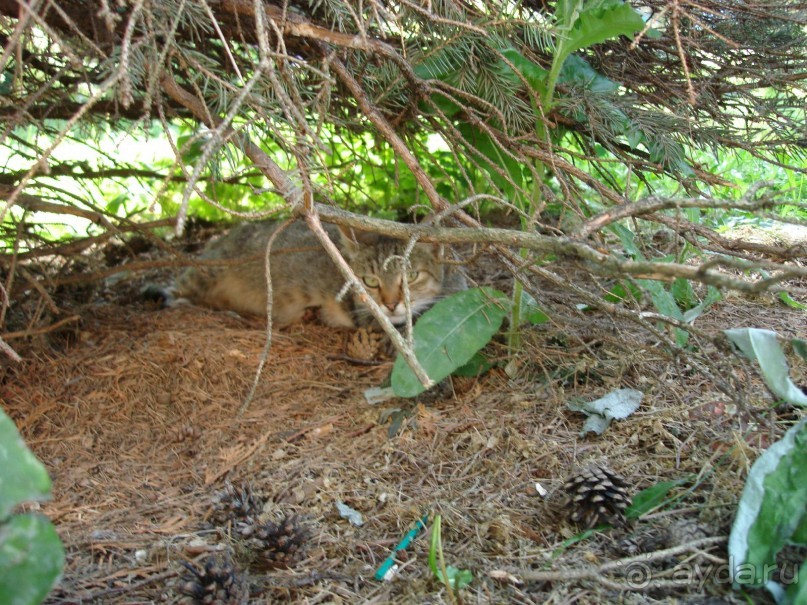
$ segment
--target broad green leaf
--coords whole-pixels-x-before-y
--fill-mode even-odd
[[[569,54],[622,35],[631,36],[643,29],[644,23],[639,13],[628,4],[620,0],[606,0],[585,3],[583,7],[579,12],[570,30],[560,33],[564,36],[558,47],[557,55],[565,59]],[[573,14],[563,15],[564,21],[568,23],[574,18]]]
[[[51,482],[46,470],[42,464],[27,447],[20,436],[14,422],[0,409],[0,520],[6,519],[14,507],[23,502],[47,499],[50,492]]]
[[[729,540],[729,556],[732,563],[733,581],[737,584],[760,586],[770,581],[765,572],[774,569],[776,555],[803,524],[807,509],[807,480],[807,419],[804,419],[786,433],[782,439],[771,446],[756,460],[749,473],[739,504]]]
[[[635,495],[632,499],[632,504],[626,509],[626,517],[633,519],[638,518],[652,510],[661,504],[672,489],[686,483],[683,479],[672,481],[663,481],[643,490]]]
[[[39,514],[16,515],[0,525],[0,602],[4,605],[38,605],[45,597],[58,579],[64,566],[65,555],[63,546],[54,527],[48,519]]]
[[[749,328],[725,330],[725,334],[739,349],[747,358],[758,361],[764,381],[772,393],[794,405],[807,406],[807,396],[792,381],[789,376],[789,368],[784,354],[773,331]]]
[[[670,286],[670,290],[673,295],[678,306],[682,309],[690,309],[695,306],[698,302],[690,281],[683,278],[675,278]]]
[[[415,355],[429,376],[436,381],[442,380],[454,370],[468,362],[474,354],[487,344],[500,327],[507,312],[508,299],[502,292],[489,288],[474,288],[453,295],[439,302],[419,318],[413,330]],[[400,355],[395,362],[391,378],[391,386],[399,397],[413,397],[426,390]]]
[[[791,343],[795,352],[801,357],[807,361],[807,340],[797,339],[792,339]]]
[[[565,61],[561,69],[559,80],[568,84],[573,84],[587,89],[595,93],[613,93],[619,89],[620,84],[604,76],[597,71],[583,58],[577,55],[571,55]]]

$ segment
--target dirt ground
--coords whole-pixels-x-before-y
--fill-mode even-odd
[[[67,568],[47,603],[191,603],[181,590],[191,576],[183,561],[201,568],[214,556],[233,562],[231,580],[242,596],[230,602],[271,603],[663,603],[748,603],[732,592],[725,575],[726,541],[746,472],[757,455],[799,418],[799,411],[771,407],[773,402],[749,367],[713,345],[710,338],[726,327],[768,327],[786,336],[806,335],[804,314],[763,298],[721,300],[696,322],[701,358],[673,357],[651,335],[623,317],[592,311],[573,321],[555,321],[528,330],[521,352],[510,359],[502,342],[491,343],[484,353],[499,364],[481,378],[456,380],[415,401],[395,399],[369,406],[363,392],[384,382],[392,366],[389,358],[368,366],[344,359],[347,334],[310,322],[275,333],[269,360],[250,405],[240,413],[266,343],[262,322],[190,307],[160,309],[113,290],[74,309],[81,319],[67,341],[49,335],[12,341],[25,358],[21,365],[6,364],[0,376],[3,405],[53,478],[53,499],[40,507],[56,525],[67,551]],[[560,487],[569,475],[592,464],[606,465],[624,477],[632,494],[663,481],[680,481],[670,502],[631,525],[585,535],[570,522]],[[238,519],[213,511],[227,485],[254,491],[260,524],[293,518],[293,552],[283,565],[267,566],[238,533]],[[397,557],[399,568],[391,581],[377,581],[373,574],[419,518],[441,514],[445,563],[473,572],[472,584],[450,595],[428,568],[429,535],[422,531]],[[645,393],[640,409],[599,436],[580,436],[584,416],[566,407],[629,386]],[[504,275],[486,267],[480,280],[507,287]],[[338,502],[362,514],[360,527],[339,514]],[[795,381],[805,385],[805,367],[791,357]],[[555,303],[567,295],[540,284]],[[734,399],[717,388],[720,380],[738,397]],[[758,591],[752,601],[768,603],[767,594]]]

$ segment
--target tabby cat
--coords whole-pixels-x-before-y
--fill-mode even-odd
[[[374,320],[355,292],[336,300],[346,281],[304,222],[295,222],[280,233],[273,244],[271,259],[271,273],[273,285],[273,321],[279,328],[302,320],[308,309],[318,308],[321,321],[333,327],[351,327],[370,324]],[[204,260],[233,260],[227,266],[190,268],[179,277],[173,295],[204,306],[246,314],[262,315],[266,313],[267,292],[263,257],[268,240],[279,224],[267,221],[241,224],[222,237],[209,243],[201,255]],[[404,252],[406,241],[370,233],[324,225],[328,234],[339,246],[345,259],[393,324],[403,324],[406,319],[400,258]],[[443,255],[440,245],[418,243],[411,252],[406,276],[410,292],[411,309],[414,315],[425,310],[441,297],[466,288],[465,278],[459,268],[441,263]]]

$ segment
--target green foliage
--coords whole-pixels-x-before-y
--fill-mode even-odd
[[[644,23],[640,15],[628,4],[620,0],[560,0],[556,5],[556,30],[558,34],[552,65],[547,80],[546,89],[542,99],[546,108],[551,107],[558,75],[566,59],[573,53],[622,35],[632,35],[643,29]]]
[[[637,519],[655,509],[663,504],[671,490],[686,483],[686,480],[681,479],[672,481],[663,481],[641,491],[631,498],[631,504],[626,511],[626,517],[630,519]]]
[[[789,376],[789,368],[784,354],[780,346],[775,332],[767,330],[748,328],[726,330],[725,333],[732,343],[748,358],[758,363],[764,380],[769,389],[778,397],[794,405],[807,406],[807,395],[793,383]]]
[[[776,555],[788,542],[806,546],[805,529],[807,522],[807,483],[804,479],[807,474],[807,418],[786,432],[784,437],[765,451],[751,468],[736,514],[729,541],[729,554],[734,567],[734,580],[736,585],[747,585],[756,587],[767,585],[775,591],[775,587],[771,585],[770,573],[776,566]],[[798,603],[786,597],[784,603]],[[795,585],[791,597],[799,589]]]
[[[484,355],[477,351],[469,361],[452,372],[452,375],[463,377],[477,377],[489,371],[493,366]]]
[[[0,409],[0,460],[4,461],[0,469],[0,519],[7,519],[14,508],[23,502],[45,499],[49,495],[51,484],[50,479],[44,467],[24,444],[13,422],[4,412]]]
[[[42,601],[59,577],[64,566],[64,549],[55,529],[48,519],[40,515],[31,513],[12,515],[13,509],[23,502],[47,498],[50,491],[50,480],[44,468],[22,441],[11,419],[0,409],[0,460],[4,461],[0,469],[0,595],[3,604],[16,605],[35,605]]]
[[[432,526],[429,554],[428,561],[434,576],[446,586],[453,600],[453,590],[461,589],[469,585],[473,579],[473,575],[471,571],[466,569],[460,569],[450,565],[446,566],[444,558],[441,536],[441,515],[435,515]]]
[[[729,540],[729,551],[735,585],[766,586],[781,603],[801,604],[805,593],[797,581],[785,591],[770,579],[771,572],[776,568],[776,555],[786,544],[807,545],[807,483],[804,479],[807,475],[807,419],[803,419],[784,434],[783,438],[772,445],[756,460],[750,471],[740,500]],[[774,333],[766,330],[750,329],[726,330],[727,337],[748,357],[758,362],[766,384],[777,396],[794,405],[807,405],[807,396],[793,384],[788,375],[787,363]],[[799,571],[799,580],[806,577],[807,562],[803,562]]]
[[[437,303],[419,318],[413,330],[415,355],[429,376],[436,381],[440,381],[465,364],[490,340],[500,327],[507,311],[507,298],[502,292],[489,288],[473,288],[453,295]],[[395,362],[391,378],[391,385],[396,395],[402,397],[413,397],[426,390],[400,355]]]

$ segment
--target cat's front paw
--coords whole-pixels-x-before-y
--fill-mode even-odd
[[[370,329],[366,327],[359,327],[348,339],[346,345],[346,355],[351,358],[361,361],[375,361],[383,352],[385,338],[384,334]]]

